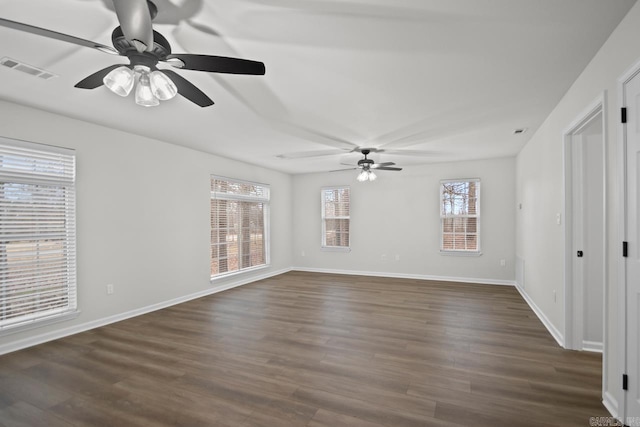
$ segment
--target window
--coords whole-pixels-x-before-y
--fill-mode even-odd
[[[480,239],[479,226],[480,214],[479,209],[480,179],[468,179],[466,180],[451,180],[441,181],[440,188],[441,201],[440,205],[441,227],[441,252],[463,252],[480,254]]]
[[[269,265],[268,215],[269,211],[270,188],[266,185],[247,182],[212,176],[211,181],[211,274],[212,278],[262,266]]]
[[[322,188],[322,247],[326,249],[341,250],[349,250],[350,242],[349,228],[350,226],[350,187],[336,187],[332,188]]]
[[[76,286],[75,197],[75,156],[72,150],[58,148],[0,138],[0,331],[4,332],[22,327],[28,327],[45,321],[75,316],[77,308]]]

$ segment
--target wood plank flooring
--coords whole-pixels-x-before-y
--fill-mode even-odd
[[[609,416],[601,401],[601,358],[598,354],[561,350],[513,287],[291,272],[276,277],[0,357],[0,425],[59,426],[307,426],[312,427],[493,426],[588,426],[590,416]]]

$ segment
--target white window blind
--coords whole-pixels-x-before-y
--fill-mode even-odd
[[[0,331],[64,316],[77,310],[76,286],[75,189],[75,153],[69,150],[0,138]]]
[[[269,243],[268,228],[270,189],[268,185],[247,182],[212,176],[211,181],[211,273],[212,277],[228,274],[269,264]]]
[[[480,216],[479,202],[480,198],[480,179],[463,179],[459,180],[444,180],[440,182],[441,252],[457,252],[480,253],[480,230],[479,226]]]
[[[350,244],[350,187],[333,187],[331,188],[323,188],[321,193],[322,197],[322,247],[329,248],[349,248]]]

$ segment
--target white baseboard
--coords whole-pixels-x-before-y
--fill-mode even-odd
[[[565,348],[564,343],[564,338],[562,333],[558,330],[529,296],[526,291],[518,286],[516,288],[524,299],[553,337],[561,347]]]
[[[394,273],[380,272],[344,270],[298,267],[292,267],[293,271],[309,272],[333,274],[353,275],[379,277],[400,278],[407,279],[426,280],[452,282],[495,285],[515,286],[515,281],[494,279],[459,277],[422,275],[414,274]]]
[[[583,341],[582,346],[582,350],[585,351],[601,353],[603,352],[603,343],[601,342]]]
[[[605,392],[603,397],[603,401],[602,402],[605,407],[614,418],[618,418],[619,414],[618,407],[618,403],[616,399],[608,392]]]
[[[199,298],[278,275],[291,271],[290,267],[276,271],[271,271],[261,275],[246,277],[239,277],[235,280],[219,286],[158,303],[81,324],[37,335],[8,343],[0,346],[0,355],[23,349],[29,347],[89,330],[110,324],[165,308]]]

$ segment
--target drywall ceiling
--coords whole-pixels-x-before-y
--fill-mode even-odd
[[[138,107],[131,97],[120,98],[104,87],[92,90],[75,89],[74,84],[103,67],[128,61],[98,51],[0,27],[0,58],[6,56],[58,75],[47,81],[0,65],[0,98],[94,123],[290,173],[318,172],[343,168],[342,163],[355,163],[360,155],[348,152],[357,146],[394,150],[400,154],[379,153],[372,156],[377,161],[393,161],[402,166],[433,162],[514,156],[538,127],[636,1],[632,0],[155,0],[159,13],[153,26],[172,44],[173,51],[238,57],[265,62],[266,76],[244,76],[178,71],[216,101],[214,106],[201,108],[179,97],[153,108]],[[111,45],[111,32],[118,24],[110,0],[0,0],[1,17]],[[339,154],[294,158],[335,149]],[[528,128],[527,133],[513,135],[517,128]]]

